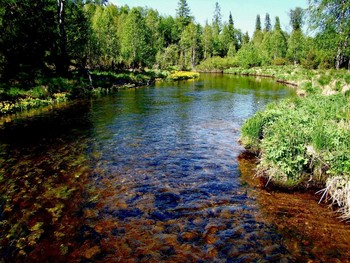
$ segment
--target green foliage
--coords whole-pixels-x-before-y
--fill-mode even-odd
[[[242,47],[237,53],[236,57],[235,57],[237,64],[241,67],[246,68],[250,68],[252,67],[261,65],[262,60],[259,51],[257,47],[251,43],[246,44],[242,46]]]
[[[196,68],[197,70],[204,71],[222,71],[225,69],[227,69],[236,65],[234,59],[230,58],[223,58],[216,56],[215,57],[209,58],[201,62]]]
[[[278,57],[274,59],[271,64],[277,66],[281,66],[289,64],[287,63],[289,62],[285,59],[280,57]]]
[[[318,82],[319,82],[321,86],[325,86],[329,84],[330,84],[331,80],[332,79],[330,75],[323,74],[319,77]]]
[[[177,45],[173,44],[174,45],[170,45],[164,50],[158,52],[156,57],[156,61],[159,66],[159,68],[164,69],[166,69],[174,65],[177,65],[178,63],[178,58],[179,48]]]
[[[198,52],[200,40],[198,29],[195,24],[191,23],[184,29],[184,30],[181,35],[180,44],[182,59],[179,64],[182,69],[185,69],[190,67],[193,68],[195,67],[197,59],[198,59]]]
[[[311,25],[314,29],[318,29],[318,34],[316,37],[321,45],[323,44],[322,49],[333,52],[333,58],[335,61],[335,67],[338,69],[343,66],[348,59],[350,48],[348,44],[348,37],[350,33],[350,2],[348,1],[315,0],[309,0],[309,10]]]
[[[134,7],[127,16],[123,27],[120,33],[121,43],[121,56],[127,65],[132,68],[135,68],[153,65],[155,57],[155,53],[152,57],[152,47],[150,44],[150,30],[146,25],[145,20],[140,10]]]
[[[261,162],[258,169],[267,175],[273,183],[286,187],[298,187],[310,177],[306,174],[310,172],[320,176],[314,180],[323,180],[323,184],[328,176],[343,174],[349,176],[350,172],[348,165],[350,162],[349,103],[346,97],[342,95],[337,95],[326,97],[317,95],[304,98],[297,98],[282,101],[276,104],[270,104],[265,111],[259,112],[250,119],[245,122],[242,128],[242,136],[241,141],[246,147],[255,151],[259,150],[261,153]],[[319,172],[320,164],[322,164],[323,170]]]

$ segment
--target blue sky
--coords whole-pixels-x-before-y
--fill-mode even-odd
[[[195,17],[196,21],[204,25],[206,20],[211,23],[215,7],[215,3],[218,2],[221,8],[221,13],[224,21],[228,21],[229,13],[231,10],[235,26],[244,32],[248,31],[251,36],[255,27],[255,22],[257,14],[260,14],[262,21],[262,25],[264,22],[265,14],[269,13],[273,25],[276,16],[279,16],[283,30],[290,31],[288,11],[297,7],[307,8],[307,0],[187,0],[193,16]],[[130,7],[140,6],[143,7],[149,7],[158,10],[161,15],[170,15],[175,16],[179,0],[110,0],[109,2],[119,6],[127,4]]]

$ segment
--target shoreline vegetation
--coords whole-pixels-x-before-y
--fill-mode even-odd
[[[319,189],[317,193],[321,195],[320,202],[325,201],[338,208],[339,217],[346,221],[350,219],[350,89],[350,71],[328,70],[306,70],[300,67],[286,66],[280,68],[272,67],[244,69],[237,68],[226,70],[226,73],[277,78],[276,81],[287,84],[292,83],[296,88],[299,96],[295,98],[285,99],[276,103],[271,103],[263,110],[258,112],[243,124],[240,141],[247,150],[254,153],[259,159],[256,175],[264,180],[267,185],[287,190]]]
[[[126,72],[122,73],[104,72],[93,72],[86,78],[52,78],[37,80],[35,88],[23,89],[14,87],[5,89],[0,89],[0,117],[8,114],[63,102],[78,98],[97,95],[107,93],[113,90],[132,88],[136,88],[142,86],[147,86],[157,81],[178,81],[182,80],[195,79],[199,77],[199,73],[188,71],[169,71],[165,70],[161,71],[152,70],[141,72]]]

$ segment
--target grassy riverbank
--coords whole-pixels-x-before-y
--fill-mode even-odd
[[[293,66],[289,65],[287,66],[275,66],[255,67],[248,69],[237,67],[226,69],[223,73],[243,75],[258,76],[270,77],[275,78],[277,82],[288,84],[295,86],[299,95],[319,94],[326,95],[330,95],[338,93],[345,93],[350,90],[350,72],[346,70],[312,70],[303,68],[299,66]]]
[[[266,109],[257,113],[245,122],[242,128],[241,142],[248,149],[260,155],[260,163],[257,168],[257,175],[265,178],[267,182],[279,187],[290,189],[316,187],[320,189],[321,199],[326,199],[340,208],[341,218],[350,219],[350,102],[348,91],[349,73],[344,71],[309,71],[292,67],[291,73],[274,72],[272,68],[252,69],[246,74],[255,75],[269,75],[296,83],[299,89],[303,90],[303,83],[310,83],[305,91],[306,97],[289,99],[268,105]],[[302,77],[308,75],[308,79]]]
[[[61,78],[48,78],[36,80],[34,84],[24,87],[23,83],[18,83],[11,85],[0,85],[0,115],[12,113],[71,100],[72,99],[87,96],[91,96],[107,92],[118,89],[127,88],[131,88],[149,85],[157,79],[162,79],[168,81],[172,81],[199,78],[199,74],[195,72],[171,71],[153,71],[135,72],[125,72],[121,73],[105,72],[92,72],[89,76],[81,77]]]

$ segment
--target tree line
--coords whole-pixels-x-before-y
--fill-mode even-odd
[[[350,29],[350,2],[343,0],[309,0],[307,11],[297,7],[289,12],[292,30],[290,34],[282,30],[278,17],[271,19],[269,13],[264,16],[264,23],[257,15],[255,31],[252,37],[235,27],[231,12],[227,21],[223,21],[219,2],[215,4],[212,20],[202,25],[196,23],[186,0],[179,0],[175,17],[160,15],[156,9],[139,7],[117,6],[104,0],[0,0],[0,74],[2,82],[19,82],[29,83],[42,76],[52,76],[69,77],[72,72],[84,73],[86,69],[114,70],[154,68],[167,68],[174,66],[180,69],[189,69],[215,58],[220,58],[229,61],[228,66],[238,66],[249,67],[263,65],[301,64],[309,68],[350,68],[350,47],[349,43]],[[311,27],[315,32],[314,36],[307,36],[302,30],[307,14]]]

